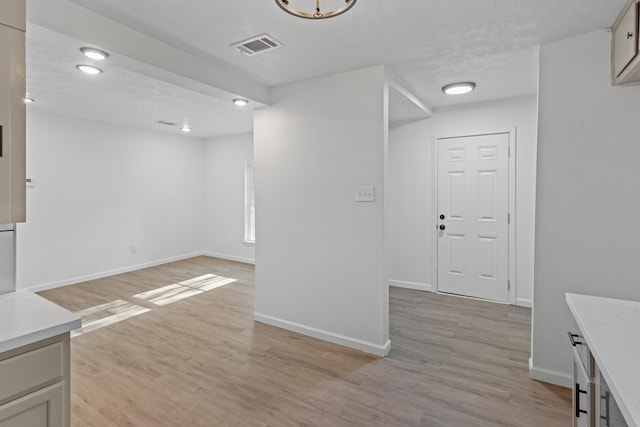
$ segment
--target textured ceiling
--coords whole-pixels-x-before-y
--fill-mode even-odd
[[[202,138],[250,131],[252,126],[252,110],[238,108],[229,102],[134,72],[122,67],[128,63],[115,53],[107,60],[100,63],[88,60],[78,50],[87,44],[52,31],[30,24],[27,33],[27,45],[28,95],[36,99],[35,103],[29,105],[30,110],[48,112],[121,125],[179,134],[182,124],[189,124],[193,129],[191,136]],[[99,75],[87,75],[78,71],[74,66],[91,62],[105,71]],[[179,126],[173,127],[156,123],[160,120],[172,122]]]
[[[537,88],[538,44],[609,27],[627,0],[401,0],[360,0],[347,14],[327,20],[315,21],[299,19],[282,12],[272,0],[51,0],[31,0],[29,16],[50,15],[61,21],[75,17],[64,8],[81,6],[198,58],[228,69],[231,73],[247,75],[258,85],[268,87],[377,64],[386,64],[426,106],[441,107],[464,103],[474,103],[535,93]],[[245,119],[239,118],[236,125],[230,116],[242,113],[177,85],[154,81],[155,77],[139,75],[126,64],[102,75],[106,92],[96,96],[99,86],[88,87],[77,73],[68,75],[45,62],[58,60],[46,56],[44,48],[70,49],[69,56],[77,53],[77,41],[69,29],[67,40],[48,36],[42,31],[29,35],[29,89],[41,89],[62,79],[65,90],[56,91],[55,100],[73,113],[84,112],[88,117],[94,109],[80,108],[77,100],[63,101],[77,79],[79,98],[85,91],[105,103],[99,115],[117,123],[120,110],[128,125],[152,118],[172,120],[182,117],[193,118],[194,129],[203,129],[201,136],[212,136],[235,132]],[[229,48],[231,44],[265,32],[283,43],[284,47],[256,56],[244,56]],[[440,90],[444,84],[462,80],[477,81],[477,91],[460,97],[446,97]],[[130,59],[155,58],[140,50],[140,58],[136,58],[135,47],[128,47],[126,56]],[[209,108],[206,131],[197,112]],[[87,24],[84,41],[90,43],[91,27]],[[102,37],[100,46],[110,50],[109,41]],[[250,132],[250,119],[243,129]],[[135,112],[138,106],[148,112]],[[403,111],[405,106],[398,106],[395,111]],[[161,113],[173,117],[158,117]]]

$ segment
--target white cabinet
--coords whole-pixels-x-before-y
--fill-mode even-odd
[[[629,1],[613,25],[612,30],[612,76],[614,84],[620,84],[640,81],[640,70],[639,41],[638,33],[639,29],[639,19],[638,14],[640,6],[639,0],[629,0]]]
[[[62,335],[0,354],[0,410],[0,427],[65,427],[70,425],[69,382],[70,361],[69,354],[69,333]]]
[[[573,364],[573,386],[572,401],[573,427],[595,427],[596,414],[595,405],[596,398],[595,375],[595,364],[591,354],[581,335],[569,333],[569,337],[572,347],[574,355]]]
[[[572,403],[573,427],[624,427],[628,426],[618,405],[598,367],[592,354],[583,336],[579,334],[569,333],[574,355],[573,364],[573,390]]]
[[[0,224],[22,222],[26,221],[26,166],[25,145],[26,127],[24,98],[26,81],[25,62],[25,29],[25,0],[2,0],[0,7],[0,158]]]

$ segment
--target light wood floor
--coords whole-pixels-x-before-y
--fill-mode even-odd
[[[527,375],[530,344],[530,309],[394,288],[390,292],[390,316],[392,352],[383,359],[258,323],[253,323],[253,266],[205,257],[192,259],[44,292],[40,295],[76,312],[84,310],[84,318],[94,326],[72,340],[72,425],[77,426],[312,426],[570,426],[570,391],[531,380]],[[214,275],[238,280],[231,284],[199,293],[204,287],[221,279],[204,275]],[[138,315],[98,329],[101,324],[127,317],[127,312]],[[159,293],[146,292],[182,282]],[[200,281],[187,281],[200,276]]]

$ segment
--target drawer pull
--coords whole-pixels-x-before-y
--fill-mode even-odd
[[[581,390],[579,384],[575,383],[575,414],[576,418],[580,418],[580,414],[587,414],[587,411],[585,410],[580,409],[580,394],[587,394],[587,391],[583,390]]]
[[[577,345],[583,345],[583,343],[579,341],[576,341],[575,338],[579,338],[581,336],[577,334],[572,334],[571,332],[567,332],[571,343],[574,347]]]
[[[631,39],[633,37],[633,33],[629,32],[627,34],[627,39]]]

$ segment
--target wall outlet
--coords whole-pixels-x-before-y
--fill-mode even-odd
[[[375,202],[375,191],[374,187],[370,186],[364,186],[362,187],[356,187],[355,192],[355,202]]]
[[[130,248],[130,253],[133,254],[137,254],[137,247],[135,245],[131,245]]]

